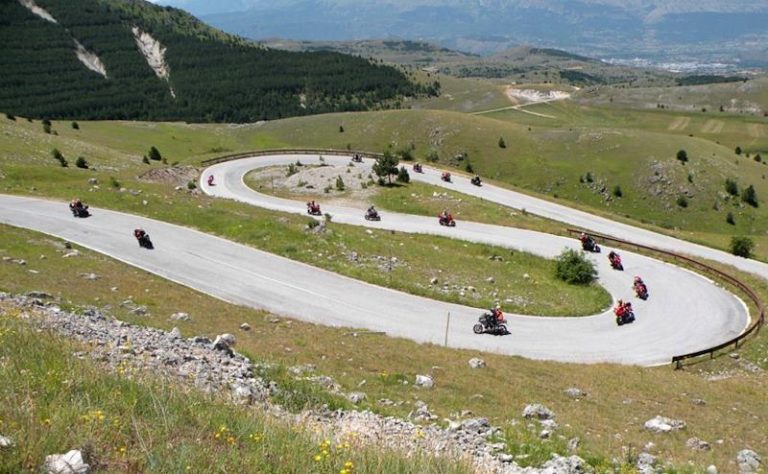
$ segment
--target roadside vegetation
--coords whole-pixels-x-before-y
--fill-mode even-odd
[[[87,358],[78,358],[75,354],[88,348],[56,336],[39,332],[19,318],[22,314],[18,309],[0,308],[0,396],[5,401],[0,408],[0,433],[12,439],[15,446],[3,449],[0,459],[0,472],[39,472],[46,455],[79,448],[93,471],[112,473],[137,472],[197,472],[215,470],[222,472],[242,472],[245,465],[252,472],[357,473],[401,472],[469,473],[471,468],[453,460],[431,458],[421,455],[409,456],[371,446],[361,446],[351,438],[349,442],[329,443],[315,433],[305,431],[298,425],[290,426],[255,409],[231,405],[217,395],[207,395],[174,382],[152,378],[150,374],[121,370],[111,372]]]

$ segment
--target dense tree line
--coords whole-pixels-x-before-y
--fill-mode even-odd
[[[297,53],[265,49],[211,28],[180,10],[155,6],[147,2],[129,2],[114,0],[38,0],[37,4],[49,11],[59,22],[54,24],[41,19],[15,1],[0,3],[0,93],[0,110],[16,115],[56,119],[120,119],[243,122],[329,112],[386,108],[404,96],[437,93],[434,85],[423,86],[409,81],[403,73],[394,68],[371,63],[367,59],[330,52]],[[166,48],[166,59],[171,70],[169,83],[158,78],[138,50],[131,29],[134,25],[149,33]],[[74,38],[99,56],[107,70],[107,78],[87,69],[74,55]],[[177,97],[171,97],[170,86]]]

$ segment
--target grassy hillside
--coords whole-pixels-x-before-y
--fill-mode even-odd
[[[27,164],[31,155],[37,163],[55,166],[49,152],[55,146],[73,160],[76,155],[113,156],[114,166],[127,167],[126,156],[136,165],[151,144],[157,146],[170,162],[195,163],[200,159],[225,153],[262,148],[305,146],[361,149],[379,151],[390,145],[394,151],[407,146],[420,161],[433,151],[440,157],[437,165],[464,170],[468,162],[482,177],[551,199],[656,228],[683,237],[725,249],[732,235],[745,234],[755,237],[759,257],[768,256],[768,240],[761,230],[768,225],[768,180],[768,165],[754,160],[755,153],[768,157],[768,135],[744,142],[741,156],[725,140],[742,140],[751,132],[761,133],[767,126],[749,117],[722,115],[722,127],[720,144],[705,134],[690,136],[682,131],[667,131],[680,117],[661,111],[638,112],[580,107],[565,102],[539,106],[558,115],[555,126],[518,124],[519,111],[501,112],[488,117],[438,111],[394,111],[374,113],[336,114],[290,119],[255,125],[231,126],[101,122],[83,123],[79,130],[72,129],[67,122],[53,124],[58,136],[42,134],[41,124],[0,119],[0,124],[12,140],[0,145],[5,161]],[[751,185],[756,190],[758,208],[726,193],[725,179],[735,180],[740,191]],[[706,119],[689,120],[688,127],[708,127]],[[685,165],[676,159],[678,150],[685,150],[690,160]],[[498,147],[499,137],[504,139],[507,148]],[[616,186],[621,187],[621,198],[615,195]],[[731,212],[734,224],[725,222]],[[687,207],[678,204],[684,195]],[[456,159],[465,152],[469,159]],[[536,121],[552,120],[533,116]]]
[[[56,22],[45,20],[15,1],[0,3],[0,110],[14,114],[44,118],[179,120],[202,122],[242,122],[346,110],[366,110],[394,105],[397,99],[425,92],[426,88],[409,81],[404,74],[392,67],[372,63],[365,59],[330,52],[296,53],[266,49],[212,29],[180,10],[159,7],[144,1],[128,2],[113,0],[42,0],[38,3]],[[162,77],[151,68],[137,46],[134,28],[160,42],[155,50],[164,55],[167,75]],[[103,66],[102,74],[89,69],[75,55],[76,43],[99,59]]]

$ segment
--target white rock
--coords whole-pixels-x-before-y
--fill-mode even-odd
[[[231,352],[232,348],[236,343],[236,339],[234,335],[227,333],[225,333],[217,336],[212,345],[212,349],[222,350],[226,352]]]
[[[491,276],[485,279],[487,280],[484,280],[488,283],[493,283],[495,282],[495,278]]]
[[[12,439],[4,436],[0,435],[0,448],[9,448],[14,446]]]
[[[665,433],[685,428],[686,424],[683,420],[675,420],[661,416],[656,416],[656,417],[645,422],[644,426],[646,430],[658,433]]]
[[[188,313],[184,312],[178,312],[172,314],[169,319],[175,321],[189,321],[190,317]]]
[[[46,456],[45,465],[46,472],[49,474],[87,474],[90,470],[90,466],[83,461],[82,454],[79,450],[72,450],[63,455],[57,454]]]
[[[479,358],[473,358],[468,361],[469,366],[474,369],[482,368],[486,367],[486,364],[484,360]]]
[[[696,451],[709,451],[711,448],[710,444],[706,441],[701,440],[698,438],[694,437],[687,440],[686,445],[689,449]]]
[[[243,323],[239,326],[241,330],[245,331],[249,331],[251,330],[251,326],[247,323]]]
[[[565,390],[565,394],[571,398],[575,399],[579,399],[584,397],[587,395],[584,391],[580,389],[575,387],[572,387]]]
[[[174,340],[181,339],[181,334],[180,330],[176,327],[174,327],[168,334],[167,338],[170,340]]]
[[[238,404],[246,405],[252,403],[253,399],[253,390],[249,386],[243,385],[236,385],[232,390],[231,395],[234,402]]]
[[[534,418],[540,420],[545,420],[552,419],[556,416],[551,410],[540,404],[529,404],[524,408],[523,415],[524,418]]]
[[[353,392],[347,395],[347,397],[349,401],[356,405],[360,403],[367,398],[366,394],[362,392]]]
[[[431,376],[425,375],[416,375],[415,384],[417,386],[425,388],[432,388],[434,384],[434,382]]]
[[[638,473],[643,474],[654,474],[658,471],[655,466],[656,462],[657,462],[656,457],[646,452],[642,452],[644,453],[640,453],[637,459],[637,464],[636,464]]]
[[[717,467],[714,465],[709,465],[706,470],[706,474],[717,474],[718,472]]]
[[[760,472],[761,458],[756,452],[749,449],[745,449],[738,452],[737,457],[736,458],[740,474],[750,474]]]

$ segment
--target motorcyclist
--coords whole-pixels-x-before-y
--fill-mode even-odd
[[[481,184],[481,179],[479,175],[475,175],[471,180],[472,183],[477,185]]]
[[[612,252],[609,252],[608,257],[610,263],[615,266],[620,263],[620,257],[618,253],[614,251],[610,251]]]
[[[439,217],[439,221],[445,224],[450,224],[450,222],[454,220],[453,219],[452,215],[449,213],[447,209],[445,209],[440,213]]]
[[[422,165],[419,163],[415,163],[413,166],[413,170],[416,172],[422,172]]]
[[[83,205],[80,199],[76,198],[73,198],[70,203],[69,205],[70,209],[79,209],[83,208]]]
[[[320,211],[320,206],[313,200],[307,203],[307,205],[308,211],[313,214],[319,213]]]
[[[210,186],[214,186],[214,177],[215,176],[211,175],[207,178],[207,184]]]
[[[378,216],[378,213],[374,206],[373,205],[369,207],[367,211],[367,215],[370,217],[374,217]]]
[[[450,181],[451,179],[451,174],[448,172],[443,172],[441,176],[441,179],[444,181]]]
[[[621,319],[622,318],[623,318],[626,313],[627,305],[622,299],[619,299],[615,308],[614,307],[614,312],[617,318]]]
[[[634,279],[633,284],[633,288],[639,293],[643,293],[647,292],[647,288],[645,284],[642,279],[638,276],[635,276]]]
[[[495,318],[497,324],[504,323],[505,321],[503,313],[499,304],[497,304],[491,309],[491,313]]]
[[[134,237],[138,240],[139,240],[146,236],[146,232],[142,229],[140,228],[138,228],[134,230]]]

